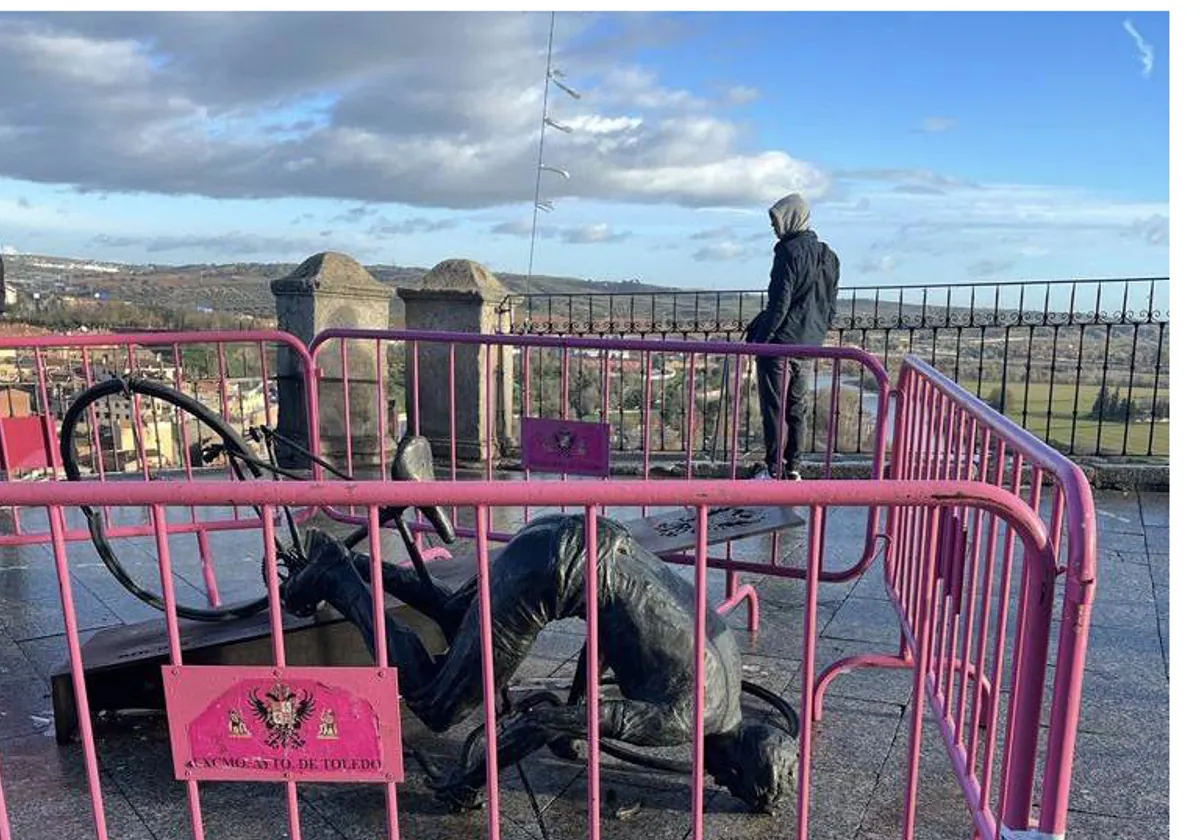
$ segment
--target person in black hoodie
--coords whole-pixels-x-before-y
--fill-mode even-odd
[[[802,345],[821,345],[835,313],[840,266],[836,253],[811,230],[809,207],[800,194],[792,193],[771,206],[769,214],[778,241],[775,246],[766,308],[748,325],[747,338],[751,343]],[[782,478],[800,480],[799,450],[805,434],[805,414],[809,386],[806,365],[799,359],[761,356],[757,358],[757,377],[766,451],[766,464],[758,478],[780,478],[780,440],[783,436]],[[786,430],[783,422],[786,386]]]

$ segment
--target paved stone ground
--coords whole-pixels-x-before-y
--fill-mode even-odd
[[[1067,835],[1074,840],[1168,837],[1169,523],[1167,494],[1098,492],[1101,562]],[[50,553],[44,547],[0,550],[0,767],[17,840],[94,836],[80,745],[55,745],[47,677],[66,654],[58,591]],[[904,672],[861,671],[834,682],[817,735],[811,837],[871,840],[898,836],[909,726],[910,680]],[[165,722],[160,715],[100,720],[97,735],[110,837],[137,839],[192,837],[184,784],[173,781]],[[569,840],[586,835],[587,787],[581,766],[538,754],[522,764],[532,792],[527,792],[515,767],[505,771],[502,781],[503,836],[527,840],[542,838],[539,820],[552,840]],[[686,840],[690,833],[688,780],[630,767],[604,757],[604,837]],[[876,566],[861,581],[820,587],[820,665],[849,654],[892,649],[899,631]],[[801,584],[759,580],[764,628],[756,639],[739,630],[747,676],[791,698],[799,696]],[[206,838],[286,838],[286,802],[281,786],[209,783],[201,786]],[[385,838],[384,798],[378,786],[301,785],[301,817],[305,838]],[[83,635],[100,628],[159,616],[125,592],[99,563],[89,543],[71,547],[72,584]],[[924,727],[918,838],[972,838],[964,806],[934,726]],[[485,813],[447,814],[424,788],[418,769],[409,765],[409,781],[399,787],[402,836],[428,840],[487,836]],[[704,833],[714,839],[794,836],[795,805],[774,816],[749,816],[728,794],[709,783]],[[545,633],[517,680],[569,678],[581,637],[578,623]],[[848,511],[835,514],[829,525],[827,567],[852,563],[861,550],[862,514]],[[447,761],[474,720],[436,740],[409,715],[403,716],[406,742],[418,744]],[[256,582],[254,545],[224,552],[222,579],[229,587]],[[122,556],[137,574],[156,574],[152,540],[134,540],[122,547]],[[185,563],[186,541],[174,540],[181,598],[198,599],[200,582],[196,565]],[[737,548],[748,556],[761,555],[765,542],[751,539]],[[801,534],[784,535],[785,546],[797,546]],[[718,595],[723,581],[714,574],[711,593]]]

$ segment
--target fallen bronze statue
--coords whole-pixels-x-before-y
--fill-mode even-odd
[[[611,670],[621,698],[600,698],[600,738],[642,747],[667,747],[688,744],[692,738],[694,586],[637,543],[619,523],[600,516],[597,529],[599,658],[602,671]],[[470,580],[455,592],[409,568],[383,563],[384,590],[437,622],[450,646],[445,654],[431,656],[413,629],[387,615],[386,636],[390,663],[397,668],[408,709],[433,731],[442,733],[483,705],[482,650],[477,580]],[[506,689],[543,628],[555,620],[585,617],[585,521],[582,515],[551,515],[529,522],[496,556],[490,570],[495,680],[498,693]],[[796,789],[797,747],[794,737],[769,725],[743,721],[741,663],[735,636],[711,604],[706,619],[704,750],[705,771],[754,811],[768,812]],[[333,606],[358,628],[369,647],[374,643],[374,614],[369,586],[370,559],[320,530],[309,531],[304,561],[297,555],[284,558],[290,572],[282,586],[282,603],[295,615],[311,615],[323,601]],[[577,702],[526,703],[508,713],[498,728],[499,765],[506,766],[547,745],[558,754],[570,754],[574,744],[587,737],[587,708]],[[483,750],[473,748],[479,729],[467,740],[459,766],[430,779],[439,799],[458,809],[479,806],[487,773]],[[577,671],[573,702],[583,694],[583,668]]]

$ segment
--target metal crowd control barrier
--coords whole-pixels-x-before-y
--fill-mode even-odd
[[[1033,556],[1025,544],[1016,616],[1009,609],[1018,545],[1016,534],[979,510],[945,507],[936,512],[909,506],[894,508],[888,522],[890,549],[884,573],[904,630],[900,656],[858,664],[913,667],[926,690],[916,694],[912,740],[919,743],[925,701],[931,706],[980,833],[999,822],[1006,837],[1058,838],[1064,834],[1088,632],[1097,573],[1096,518],[1090,486],[1078,466],[918,358],[906,358],[898,385],[897,429],[891,465],[892,475],[899,480],[967,480],[1006,489],[1038,516],[1048,507],[1044,548]],[[1044,765],[1038,795],[1037,833],[1028,834],[1052,621],[1056,607],[1056,579],[1063,578],[1057,658]],[[1016,622],[1006,749],[996,757],[1003,643],[1009,621]],[[906,808],[906,828],[912,825],[916,790],[911,781]],[[916,777],[919,752],[910,751],[910,780]],[[988,652],[989,622],[994,620],[996,645]],[[927,549],[937,557],[935,567],[921,566]],[[852,662],[830,668],[826,681]],[[990,681],[990,703],[980,702]]]
[[[479,481],[452,469],[449,481],[421,484],[386,482],[97,481],[88,483],[11,481],[0,484],[0,507],[44,509],[57,575],[96,836],[109,836],[97,745],[91,722],[68,552],[70,510],[82,504],[109,510],[148,507],[150,522],[139,534],[152,536],[166,607],[163,619],[171,647],[163,682],[187,703],[201,703],[197,686],[259,684],[266,715],[295,721],[296,705],[286,686],[316,684],[307,669],[290,669],[285,660],[283,615],[276,588],[269,587],[272,662],[206,672],[185,662],[175,606],[171,509],[262,507],[263,517],[241,522],[261,532],[265,568],[276,567],[276,514],[282,506],[329,511],[368,523],[375,624],[374,668],[323,669],[322,681],[372,709],[380,722],[365,760],[330,753],[270,764],[238,759],[221,766],[172,733],[177,778],[185,784],[194,837],[205,837],[200,781],[214,779],[273,781],[284,784],[291,838],[304,836],[296,782],[363,781],[381,784],[389,837],[399,837],[396,784],[404,781],[398,720],[386,701],[404,692],[405,676],[387,667],[383,623],[380,508],[443,505],[473,513],[457,525],[462,536],[487,535],[474,546],[481,610],[489,838],[500,838],[496,703],[493,679],[488,547],[509,535],[487,525],[499,519],[519,526],[536,509],[571,508],[587,516],[587,659],[589,837],[600,837],[599,690],[595,517],[611,511],[685,507],[696,510],[696,542],[677,558],[693,565],[698,605],[705,603],[709,568],[805,579],[801,678],[797,838],[807,838],[813,744],[827,682],[851,667],[871,665],[912,669],[914,693],[902,838],[915,836],[923,712],[932,711],[978,838],[1052,838],[1064,835],[1096,565],[1096,532],[1090,490],[1078,468],[924,364],[909,358],[894,394],[897,409],[894,430],[886,420],[889,390],[882,378],[874,478],[830,480],[833,458],[825,458],[824,478],[799,483],[695,479],[697,461],[690,456],[683,470],[692,480],[650,480],[649,453],[644,453],[641,480],[501,481],[487,464]],[[878,512],[886,512],[883,572],[901,629],[900,653],[855,657],[816,673],[817,599],[822,581],[859,574],[873,558]],[[750,563],[711,556],[706,525],[711,510],[721,506],[807,507],[807,538],[795,549],[773,548],[769,562]],[[602,359],[626,344],[600,341],[359,332],[317,338],[310,359],[329,341],[405,342],[414,361],[423,342],[482,346],[485,363],[505,343],[523,349],[522,367],[533,365],[531,347],[549,348],[571,364],[573,349],[596,350]],[[826,526],[831,514],[842,507],[872,511],[862,559],[847,570],[826,570]],[[704,743],[693,739],[691,832],[699,840],[704,834]],[[0,776],[0,840],[18,837],[23,807]],[[1052,617],[1061,618],[1048,728],[1040,729]],[[850,349],[825,348],[805,351],[837,367],[855,360],[874,372],[878,366]],[[631,343],[640,354],[695,352],[695,343]],[[694,726],[702,726],[705,699],[702,681],[694,681]],[[245,720],[220,719],[231,737],[242,737]],[[723,344],[740,368],[752,350]],[[695,638],[705,638],[705,611],[695,612]],[[888,478],[881,478],[889,428],[892,454]],[[308,417],[316,422],[316,370],[313,375]],[[239,333],[242,341],[275,341],[279,336]],[[419,378],[419,361],[412,362],[409,383]],[[1064,582],[1059,604],[1055,583]]]
[[[738,430],[747,421],[762,425],[752,372],[757,357],[788,358],[782,390],[786,394],[795,368],[807,379],[807,465],[821,478],[834,478],[841,453],[857,453],[864,434],[869,441],[870,461],[863,465],[872,477],[882,479],[889,427],[889,377],[875,357],[857,348],[754,345],[721,341],[644,340],[473,334],[394,330],[331,329],[318,334],[310,344],[323,416],[341,418],[342,450],[376,464],[380,478],[385,474],[386,450],[364,452],[351,433],[351,388],[374,389],[369,401],[377,407],[378,441],[387,441],[384,407],[389,400],[405,399],[411,433],[430,434],[421,395],[430,396],[429,378],[436,375],[433,397],[438,398],[448,481],[495,479],[505,455],[498,423],[547,419],[604,425],[615,465],[624,466],[626,475],[646,480],[658,475],[739,479],[755,461],[754,453],[728,443],[747,439]],[[767,561],[735,559],[733,544],[725,544],[723,558],[710,556],[710,562],[727,572],[725,612],[746,599],[751,629],[757,627],[756,593],[738,582],[738,572],[769,572],[780,577],[804,578],[804,566],[782,562],[779,536],[774,536]],[[861,556],[846,568],[822,570],[822,580],[845,581],[862,574],[878,551],[879,508],[867,511]],[[481,394],[472,394],[472,406],[459,396],[463,362],[477,362],[485,372]],[[465,469],[461,429],[475,421],[476,466]],[[534,513],[528,506],[506,527],[489,527],[488,538],[502,542]],[[403,369],[403,388],[385,392],[384,360]],[[375,376],[356,380],[347,361],[356,355]],[[332,517],[361,525],[366,520],[357,512],[328,510]],[[566,479],[566,473],[535,475],[524,462],[524,479]],[[694,557],[679,551],[663,555],[670,562],[692,565]],[[477,530],[459,523],[456,511],[453,520],[459,535],[474,539]],[[677,435],[673,450],[660,445],[670,435]],[[604,462],[601,479],[620,479],[610,473]],[[856,402],[852,411],[842,410],[848,398]]]
[[[61,424],[72,402],[86,389],[115,376],[141,378],[176,390],[211,409],[238,434],[249,439],[255,425],[275,426],[279,419],[278,388],[290,379],[297,397],[307,408],[306,443],[317,438],[312,361],[303,343],[288,333],[266,330],[232,331],[51,335],[0,339],[0,500],[7,482],[59,480],[65,475],[60,446]],[[178,408],[129,393],[112,395],[89,406],[77,427],[78,466],[83,477],[101,483],[172,478],[195,481],[220,479],[222,471],[202,464],[201,452],[213,433]],[[196,535],[208,606],[221,606],[222,600],[214,569],[212,537],[223,532],[262,528],[256,513],[224,504],[213,508],[184,510],[165,526],[169,535]],[[54,525],[39,511],[27,511],[0,501],[0,547],[50,543]],[[154,525],[146,510],[117,520],[107,508],[100,513],[107,538],[120,539],[154,536]],[[93,539],[85,520],[73,510],[63,519],[64,539],[73,542]],[[277,354],[289,353],[299,374],[281,377]]]
[[[938,597],[955,561],[985,548],[991,561],[1003,555],[1006,578],[1012,546],[1020,546],[1030,584],[1054,576],[1056,541],[1036,511],[1014,493],[986,482],[958,480],[818,481],[800,483],[704,481],[625,482],[341,483],[111,483],[89,486],[73,483],[12,484],[4,487],[5,503],[47,508],[76,686],[89,791],[97,837],[108,837],[96,742],[90,724],[66,548],[64,505],[151,506],[165,594],[173,602],[172,559],[165,525],[167,505],[254,504],[264,505],[263,547],[268,565],[276,559],[272,511],[278,506],[357,505],[368,508],[375,624],[375,669],[326,669],[322,682],[367,703],[384,716],[378,691],[371,695],[372,678],[388,686],[397,675],[385,663],[379,508],[398,504],[470,507],[481,522],[491,507],[566,506],[583,510],[587,523],[587,636],[589,653],[597,650],[596,518],[601,506],[681,505],[697,509],[696,557],[707,556],[705,520],[712,506],[806,506],[809,519],[805,560],[810,573],[822,566],[822,529],[828,511],[839,506],[879,506],[896,512],[889,576],[907,644],[916,652],[914,730],[920,736],[921,707],[927,702],[936,710],[980,838],[1030,836],[1030,802],[1040,793],[1040,836],[1055,836],[1063,831],[1071,746],[1077,721],[1080,670],[1087,614],[1077,591],[1072,602],[1083,621],[1065,621],[1061,645],[1074,647],[1067,667],[1059,669],[1049,735],[1051,755],[1040,790],[1033,783],[1050,598],[1042,587],[1024,586],[1017,604],[1019,630],[1011,662],[1004,666],[1004,634],[999,635],[990,669],[992,697],[985,741],[971,740],[966,760],[1000,768],[998,812],[988,806],[990,790],[979,791],[962,771],[964,746],[943,681],[970,675],[945,648],[945,599]],[[285,787],[291,838],[303,837],[296,783],[331,779],[300,748],[276,763],[224,763],[225,775],[215,774],[216,760],[201,754],[197,740],[181,749],[181,736],[173,731],[177,779],[184,781],[195,837],[205,837],[200,779],[225,778],[281,782]],[[807,838],[817,679],[815,663],[819,574],[809,574],[802,605],[804,654],[801,685],[797,838]],[[487,746],[487,813],[490,838],[500,838],[496,704],[493,678],[488,543],[480,540],[475,548],[480,597]],[[589,837],[600,838],[599,669],[594,653],[587,661]],[[279,697],[292,698],[283,682],[299,685],[309,674],[289,670],[284,655],[282,615],[278,592],[272,589],[270,609],[274,658],[262,668],[221,669],[247,672],[247,679],[275,680]],[[342,780],[380,783],[390,837],[399,837],[395,785],[404,774],[394,763],[375,759],[342,774]],[[197,669],[185,664],[179,645],[179,622],[171,608],[165,613],[172,654],[163,674],[168,686],[177,679],[196,687]],[[693,738],[692,829],[696,838],[704,836],[704,741]],[[908,790],[902,837],[913,838],[920,738],[910,744]],[[696,564],[695,638],[705,639],[706,563]],[[402,748],[398,729],[382,726],[371,755],[398,757]],[[955,518],[988,522],[988,537],[968,527],[967,539],[946,537]],[[995,693],[1004,679],[1011,681],[1015,699],[1001,727]],[[704,726],[704,681],[694,681],[694,727]],[[1004,529],[1006,550],[997,555],[991,536]],[[8,818],[21,812],[10,799]],[[978,687],[971,705],[979,716]],[[225,675],[198,675],[208,682]],[[995,736],[1004,729],[1003,749]],[[6,840],[10,826],[0,822]]]

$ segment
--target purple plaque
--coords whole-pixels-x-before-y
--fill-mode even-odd
[[[522,466],[530,471],[553,472],[575,475],[607,477],[609,473],[610,424],[540,418],[522,417]]]

